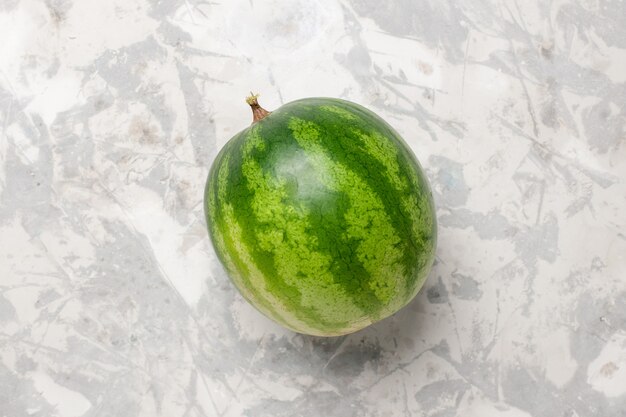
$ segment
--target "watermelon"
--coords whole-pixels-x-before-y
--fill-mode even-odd
[[[271,319],[296,332],[320,336],[335,336],[354,332],[393,314],[412,300],[424,282],[434,259],[437,232],[434,206],[429,184],[416,158],[398,133],[377,115],[356,103],[330,98],[308,98],[291,102],[270,113],[259,106],[256,96],[248,98],[254,117],[252,125],[234,136],[218,154],[211,167],[205,188],[205,211],[209,233],[218,257],[230,278],[246,300]]]

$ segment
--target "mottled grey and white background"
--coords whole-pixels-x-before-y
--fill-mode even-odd
[[[626,2],[593,0],[500,1],[320,0],[139,1],[131,0],[0,0],[0,417],[54,416],[259,416],[618,417],[626,414]],[[243,99],[250,90],[262,92],[262,105],[271,110],[290,100],[311,96],[335,96],[359,102],[385,117],[406,139],[426,169],[436,197],[440,235],[437,260],[427,284],[413,303],[390,319],[347,337],[324,339],[293,334],[268,321],[242,300],[219,266],[205,230],[202,205],[203,186],[212,159],[229,138],[250,123],[251,115]]]

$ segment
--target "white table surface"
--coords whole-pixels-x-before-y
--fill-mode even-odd
[[[0,17],[0,417],[43,416],[309,416],[618,417],[626,414],[626,5],[623,0],[488,1],[328,0],[136,1],[132,0],[1,0]],[[222,271],[208,239],[202,207],[203,188],[211,161],[230,137],[250,123],[251,115],[243,99],[251,90],[260,92],[262,105],[271,110],[291,100],[313,96],[339,97],[357,102],[380,114],[402,134],[425,168],[434,190],[439,226],[437,261],[424,288],[410,305],[391,318],[350,336],[329,339],[300,336],[277,326],[244,302]]]

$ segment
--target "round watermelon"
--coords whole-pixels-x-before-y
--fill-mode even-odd
[[[333,336],[351,333],[391,315],[412,300],[424,282],[433,261],[436,243],[436,218],[431,192],[426,178],[416,158],[398,133],[377,115],[361,106],[344,100],[325,98],[308,98],[289,103],[270,113],[259,106],[256,96],[248,98],[254,117],[252,125],[234,136],[219,153],[210,170],[205,189],[205,210],[209,232],[217,254],[229,276],[244,298],[268,317],[296,332],[321,336]]]

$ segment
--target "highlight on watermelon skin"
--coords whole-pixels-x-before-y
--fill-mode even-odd
[[[245,299],[269,318],[296,332],[320,336],[335,336],[354,332],[395,313],[413,299],[425,281],[434,259],[437,236],[435,209],[428,181],[417,159],[398,133],[376,114],[355,103],[333,98],[308,98],[287,103],[271,113],[258,104],[258,94],[252,94],[246,99],[253,113],[253,124],[233,137],[218,154],[210,170],[205,189],[205,212],[209,233],[217,254],[229,277]]]

